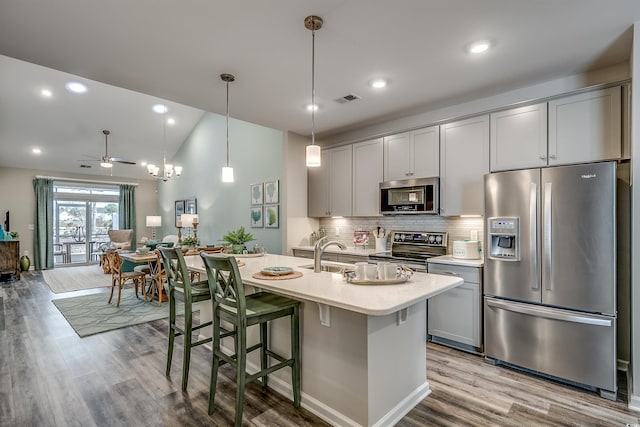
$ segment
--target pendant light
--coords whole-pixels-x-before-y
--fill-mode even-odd
[[[234,175],[233,168],[229,166],[229,83],[234,81],[236,79],[233,75],[224,73],[219,76],[226,84],[226,147],[226,166],[222,168],[222,182],[234,182]]]
[[[312,82],[311,95],[311,111],[312,121],[311,144],[306,146],[306,167],[317,167],[321,166],[321,147],[315,144],[315,112],[316,108],[315,101],[315,31],[321,29],[323,24],[322,18],[314,15],[310,15],[304,19],[305,27],[312,32],[312,69],[311,78]]]

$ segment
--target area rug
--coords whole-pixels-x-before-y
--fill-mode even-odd
[[[101,292],[94,294],[65,298],[54,299],[52,301],[80,337],[84,337],[104,332],[169,317],[169,304],[165,302],[159,307],[156,301],[146,302],[142,296],[136,300],[134,289],[123,289],[120,306],[116,308],[117,295],[116,290],[111,304],[107,303],[109,296],[109,292]],[[178,304],[176,314],[183,314],[185,309]]]
[[[100,266],[96,265],[90,265],[86,266],[80,266],[56,268],[42,271],[43,277],[53,293],[58,293],[88,289],[111,286],[111,274],[105,274]]]

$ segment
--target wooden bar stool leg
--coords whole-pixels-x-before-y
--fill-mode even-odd
[[[246,381],[246,360],[247,356],[246,351],[247,346],[246,327],[239,327],[237,331],[237,337],[239,349],[237,356],[237,377],[236,384],[237,384],[235,409],[236,413],[235,420],[235,426],[238,427],[242,425],[243,408],[244,400],[244,393]]]
[[[217,380],[219,365],[219,358],[218,354],[220,350],[220,328],[219,321],[215,321],[213,328],[213,336],[212,345],[213,349],[212,354],[212,367],[210,383],[210,389],[209,400],[208,413],[209,415],[213,414],[215,397],[215,393],[217,385]],[[214,311],[214,320],[215,318],[215,308]]]
[[[261,361],[261,370],[265,370],[268,366],[268,358],[267,354],[268,342],[268,337],[267,322],[265,322],[260,324],[260,335],[261,347],[260,351]],[[266,375],[261,378],[263,388],[266,388],[268,385],[268,375]]]
[[[184,340],[183,346],[184,348],[183,364],[182,381],[182,389],[184,392],[187,388],[189,370],[190,362],[190,354],[192,339],[192,309],[190,304],[185,304],[185,317]]]
[[[169,340],[166,371],[166,376],[169,376],[170,374],[172,359],[173,350],[175,338],[175,330],[176,312],[175,301],[173,297],[173,291],[170,292],[169,299],[170,312],[169,321]]]
[[[291,318],[291,347],[292,357],[294,358],[294,362],[292,366],[292,383],[294,402],[294,407],[300,407],[301,401],[301,359],[300,350],[299,327],[299,308],[295,306]]]

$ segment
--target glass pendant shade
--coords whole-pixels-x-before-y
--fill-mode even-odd
[[[317,167],[321,166],[321,150],[320,146],[315,144],[310,145],[306,146],[306,167]]]
[[[222,168],[222,182],[234,182],[234,175],[233,168],[228,166]]]

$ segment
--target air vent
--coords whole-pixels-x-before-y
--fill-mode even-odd
[[[83,168],[90,168],[93,166],[86,164],[81,164],[80,167]]]
[[[361,97],[353,93],[351,93],[347,95],[337,99],[335,101],[342,104],[349,102],[351,102],[361,98]]]

